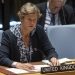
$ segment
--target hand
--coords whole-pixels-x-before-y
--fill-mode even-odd
[[[34,67],[34,66],[28,63],[17,63],[16,66],[16,68],[21,69],[23,69],[29,71],[35,68]]]
[[[57,58],[53,57],[49,60],[51,61],[51,66],[59,66],[60,64]]]

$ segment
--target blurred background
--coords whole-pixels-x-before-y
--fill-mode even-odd
[[[23,4],[27,2],[31,2],[35,4],[41,3],[46,1],[48,0],[0,0],[0,30],[4,30],[4,31],[17,24],[18,23],[20,23],[18,18],[17,13],[19,9]],[[66,4],[67,3],[70,4],[73,8],[75,13],[75,0],[67,0]]]

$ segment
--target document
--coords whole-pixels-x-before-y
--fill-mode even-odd
[[[61,58],[60,60],[59,58],[59,63],[62,64],[67,62],[71,62],[73,60],[66,58]]]
[[[28,73],[33,72],[40,72],[41,71],[41,67],[49,67],[49,65],[34,65],[34,69],[29,71],[24,70],[15,68],[7,68],[7,70],[12,72],[16,74]]]
[[[41,71],[41,67],[50,67],[51,62],[48,60],[43,60],[41,61],[47,65],[33,65],[34,67],[34,69],[29,71],[24,70],[15,68],[7,68],[7,70],[12,72],[16,74],[28,73],[35,72],[33,73],[40,72]],[[60,58],[62,59],[58,59],[59,63],[61,64],[66,62],[70,62],[75,61],[75,60],[70,59],[66,58]]]
[[[67,62],[72,62],[73,61],[72,59],[68,59],[68,58],[62,58],[57,60],[58,60],[60,64],[67,63]],[[49,60],[42,60],[43,63],[49,64],[50,66],[51,62]],[[75,61],[75,60],[74,60]]]
[[[7,68],[6,70],[10,71],[16,74],[28,73],[30,73],[28,71],[20,69],[14,68]]]

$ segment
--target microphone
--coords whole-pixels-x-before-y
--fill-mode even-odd
[[[35,28],[30,32],[30,36],[31,38],[34,34],[36,30],[36,28]]]
[[[66,21],[66,20],[65,16],[66,18],[65,13],[63,7],[62,8],[63,15],[64,19],[63,17],[65,25],[67,24]]]
[[[31,62],[32,58],[32,54],[33,50],[32,46],[32,42],[31,39],[32,41],[32,36],[33,36],[36,30],[36,28],[35,28],[30,32],[30,36],[29,45],[29,62]]]

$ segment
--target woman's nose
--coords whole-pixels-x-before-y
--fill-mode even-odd
[[[35,22],[32,20],[31,23],[33,26]]]

